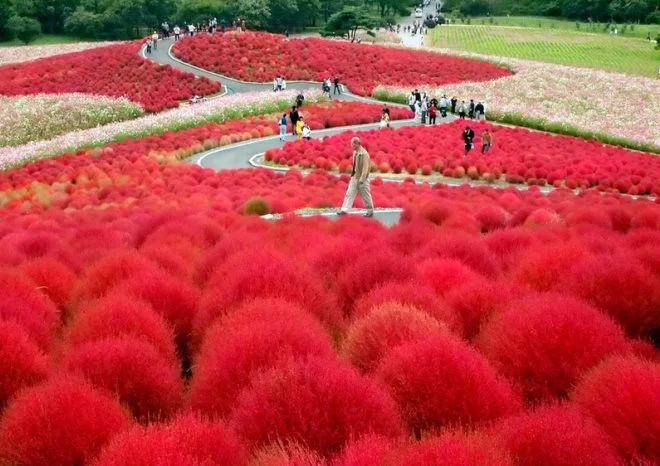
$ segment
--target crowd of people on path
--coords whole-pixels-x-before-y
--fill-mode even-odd
[[[341,82],[340,77],[336,76],[332,79],[329,77],[324,80],[322,84],[322,91],[324,96],[326,96],[330,99],[332,99],[332,95],[341,95],[342,93]]]
[[[425,36],[428,32],[428,28],[420,21],[414,21],[412,25],[403,26],[403,32],[408,33],[414,36],[418,33]],[[397,33],[401,32],[400,31],[400,24],[397,28]]]
[[[229,27],[237,32],[247,31],[245,21],[238,18],[232,21],[230,27],[225,20],[219,21],[214,17],[205,22],[195,23],[184,22],[182,27],[176,24],[172,28],[167,21],[161,22],[160,33],[156,31],[146,39],[146,50],[148,54],[152,54],[152,50],[157,50],[158,44],[158,40],[169,38],[173,36],[175,41],[179,40],[183,37],[190,37],[202,32],[213,34],[217,32],[225,33]]]

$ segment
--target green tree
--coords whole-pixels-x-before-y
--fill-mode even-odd
[[[66,18],[64,25],[64,29],[66,33],[80,37],[88,37],[92,38],[100,36],[104,28],[104,22],[103,17],[101,14],[89,11],[82,7],[78,7],[73,13]]]
[[[236,12],[234,16],[246,22],[246,26],[251,29],[267,29],[270,23],[271,13],[268,0],[238,0],[236,3]]]
[[[185,22],[183,21],[196,23],[204,21],[214,17],[223,18],[226,20],[230,17],[234,9],[230,7],[228,2],[221,0],[187,0],[180,3],[175,15],[176,19],[181,23]]]
[[[41,25],[37,20],[33,18],[15,15],[10,18],[7,23],[6,26],[11,36],[18,39],[25,44],[32,42],[41,34]]]
[[[302,19],[298,7],[296,0],[269,0],[268,4],[270,12],[270,20],[268,23],[268,29],[275,31],[282,32],[286,30],[295,30],[298,25],[302,23]]]
[[[0,39],[6,39],[10,37],[10,34],[6,27],[8,21],[15,13],[12,0],[0,0]]]
[[[369,31],[381,24],[380,20],[367,12],[362,8],[352,7],[346,7],[330,17],[324,29],[321,33],[324,36],[336,36],[345,37],[350,40],[355,40],[358,29],[363,29]]]
[[[634,21],[643,20],[649,12],[649,7],[648,3],[644,0],[628,0],[625,7],[625,18],[629,21]]]

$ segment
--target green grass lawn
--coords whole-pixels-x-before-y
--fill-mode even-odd
[[[430,32],[427,40],[429,45],[479,53],[540,61],[623,72],[650,77],[657,77],[660,66],[660,51],[654,49],[654,44],[637,38],[628,38],[606,34],[580,33],[563,29],[477,25],[453,25],[437,27]]]
[[[565,30],[575,32],[585,32],[605,34],[610,34],[605,29],[606,23],[596,23],[578,22],[569,20],[544,17],[526,16],[496,16],[494,17],[481,17],[471,18],[471,24],[476,25],[491,25],[502,26]],[[660,25],[654,24],[650,25],[642,24],[628,25],[623,33],[623,37],[633,37],[646,39],[647,33],[651,33],[652,40],[656,38],[656,34],[660,33]],[[619,34],[622,34],[624,24],[617,24]]]

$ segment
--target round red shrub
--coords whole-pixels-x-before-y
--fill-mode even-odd
[[[220,422],[212,422],[189,415],[176,418],[168,424],[151,424],[147,426],[137,426],[114,437],[103,450],[92,466],[189,466],[210,465],[243,466],[245,462],[245,453],[237,436]]]
[[[387,302],[374,308],[365,316],[357,319],[348,328],[346,337],[342,345],[342,353],[352,365],[364,372],[370,372],[374,370],[388,351],[404,343],[415,341],[438,334],[445,331],[445,326],[425,312],[413,307],[394,302]]]
[[[477,340],[477,346],[498,370],[502,374],[513,380],[523,391],[527,399],[532,402],[550,401],[556,398],[565,398],[571,388],[583,373],[611,355],[630,352],[631,348],[622,329],[611,319],[585,303],[572,298],[555,295],[539,295],[512,302],[506,310],[492,317],[482,328]]]
[[[157,269],[152,269],[126,279],[117,289],[117,292],[140,299],[150,304],[154,311],[163,316],[171,326],[181,347],[186,345],[192,332],[192,325],[198,309],[198,291],[185,282]]]
[[[402,345],[392,350],[382,361],[377,373],[378,377],[396,401],[411,431],[416,433],[443,428],[454,425],[474,425],[516,412],[520,408],[521,402],[509,383],[500,377],[483,356],[458,338],[447,333],[438,336]]]
[[[158,314],[146,303],[131,296],[113,292],[108,296],[84,306],[76,315],[67,330],[65,340],[68,347],[74,348],[87,343],[110,338],[123,338],[134,339],[151,344],[166,360],[173,363],[177,361],[176,350],[174,343],[174,335],[170,327],[163,317]]]
[[[583,246],[566,243],[554,245],[539,245],[529,250],[517,266],[511,272],[512,281],[529,287],[537,291],[548,291],[558,286],[559,282],[566,277],[577,264],[590,255],[587,249]]]
[[[39,292],[36,285],[29,279],[14,272],[0,270],[0,321],[15,323],[23,328],[30,337],[41,349],[45,350],[49,348],[55,332],[59,324],[60,316],[53,302]]]
[[[145,273],[152,270],[157,269],[157,266],[135,250],[120,250],[112,250],[87,269],[79,280],[74,291],[74,296],[75,302],[79,305],[89,300],[101,297],[111,289],[130,277],[141,276]]]
[[[74,379],[59,379],[22,391],[8,406],[0,422],[0,464],[18,464],[28,466],[70,466],[74,464],[88,464],[98,453],[106,442],[113,436],[130,426],[130,418],[117,401],[94,389],[84,382]]]
[[[629,255],[620,254],[615,256],[600,255],[584,259],[564,276],[560,289],[584,299],[611,316],[625,327],[629,334],[635,336],[646,336],[655,329],[660,328],[660,280],[654,276],[637,260]]]
[[[200,354],[196,359],[189,394],[189,405],[194,409],[213,415],[225,416],[229,413],[242,389],[249,385],[250,381],[258,372],[271,369],[284,359],[314,356],[331,359],[334,353],[329,337],[319,323],[310,315],[306,314],[295,306],[283,303],[277,306],[281,308],[288,305],[289,309],[277,315],[261,315],[244,308],[219,321],[207,332]],[[235,316],[243,316],[242,322],[238,322]]]
[[[233,412],[231,424],[242,437],[253,446],[260,446],[279,439],[285,442],[297,442],[324,456],[336,453],[349,441],[371,433],[391,437],[399,437],[403,432],[395,404],[372,380],[360,376],[351,369],[327,360],[311,359],[303,362],[288,362],[255,378],[250,388],[243,391]]]
[[[582,410],[596,421],[609,437],[611,443],[627,460],[636,460],[643,464],[654,464],[660,462],[660,421],[660,364],[635,358],[612,357],[587,373],[571,394],[571,398]]]
[[[362,466],[385,465],[387,459],[397,444],[391,438],[369,435],[355,441],[351,442],[343,449],[341,453],[334,458],[332,462],[332,466]]]
[[[20,271],[29,277],[37,286],[44,293],[61,309],[65,309],[68,303],[73,286],[75,282],[75,273],[66,265],[54,259],[47,257],[43,257],[23,263],[20,267]]]
[[[364,317],[375,307],[388,302],[395,302],[415,307],[432,316],[458,334],[462,332],[462,325],[460,320],[448,305],[439,298],[430,286],[418,280],[400,282],[396,281],[386,282],[374,288],[356,301],[352,314],[354,318]]]
[[[541,407],[536,410],[522,413],[498,422],[491,430],[493,437],[499,440],[513,456],[518,464],[529,466],[599,465],[606,466],[618,466],[622,464],[621,459],[610,444],[608,438],[598,425],[589,418],[584,416],[574,406],[549,406]]]
[[[222,316],[245,301],[257,298],[280,298],[299,305],[304,309],[311,312],[329,325],[337,325],[341,318],[339,311],[328,304],[327,299],[314,273],[297,260],[271,251],[253,250],[238,253],[230,257],[214,274],[208,284],[201,301],[201,306],[194,323],[195,341],[200,341],[205,331],[215,319]]]
[[[328,463],[317,453],[297,443],[283,443],[279,442],[260,449],[252,455],[248,466],[324,466]]]
[[[20,390],[35,384],[46,378],[48,369],[47,358],[21,327],[13,323],[0,321],[0,358],[3,362],[4,366],[0,374],[0,414],[9,400]]]
[[[395,280],[404,281],[413,278],[415,274],[413,264],[409,259],[393,254],[391,250],[380,248],[366,254],[360,255],[347,265],[337,278],[337,292],[341,306],[347,313],[352,309],[354,302],[373,288],[386,282]]]
[[[84,344],[71,350],[65,357],[62,366],[66,371],[85,378],[94,385],[115,393],[137,418],[142,420],[166,418],[170,415],[181,405],[183,393],[183,385],[179,375],[179,368],[161,357],[153,346],[142,341],[130,339],[107,339]]]
[[[419,273],[422,279],[435,290],[437,294],[443,297],[455,288],[463,283],[480,279],[478,275],[467,266],[458,260],[450,259],[432,259],[422,263],[419,267]]]
[[[479,278],[475,280],[470,280],[453,288],[445,296],[446,303],[458,316],[462,324],[463,330],[462,334],[466,339],[471,340],[477,335],[481,327],[491,316],[496,314],[506,307],[511,300],[523,295],[525,291],[519,287],[512,285],[507,282],[501,282],[489,281]]]
[[[459,432],[448,432],[438,437],[429,437],[418,442],[412,443],[408,446],[400,449],[390,456],[389,461],[384,464],[415,466],[441,465],[446,466],[514,466],[514,462],[509,453],[497,444],[495,440],[483,434],[466,434]]]

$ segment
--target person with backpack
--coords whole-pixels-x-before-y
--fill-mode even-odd
[[[442,95],[444,96],[440,99],[439,106],[441,117],[444,118],[447,116],[447,111],[448,101],[446,95]]]
[[[280,141],[284,141],[286,137],[287,129],[287,118],[286,113],[283,113],[279,121],[280,137]]]
[[[475,104],[473,99],[470,99],[470,101],[468,109],[468,114],[470,119],[474,119],[475,117]]]

